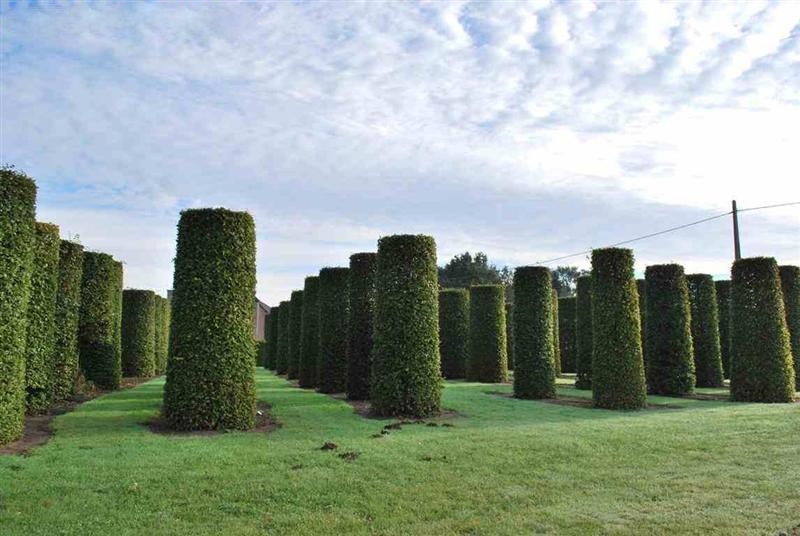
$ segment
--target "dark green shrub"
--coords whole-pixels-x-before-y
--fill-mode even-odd
[[[508,378],[505,303],[505,288],[501,285],[478,285],[470,287],[469,357],[467,361],[466,380],[488,383],[506,382]]]
[[[443,377],[449,379],[464,378],[466,373],[466,364],[468,360],[469,350],[470,304],[468,290],[463,288],[442,289],[439,294],[439,330],[441,370]]]
[[[376,277],[376,303],[371,390],[372,409],[380,415],[423,417],[439,412],[442,386],[440,366],[438,331],[438,277],[436,261],[436,244],[432,237],[421,235],[396,235],[380,238],[378,245],[378,257]]]
[[[25,351],[28,301],[30,297],[30,285],[35,237],[35,214],[36,186],[33,180],[9,167],[1,167],[0,172],[0,247],[3,251],[0,255],[0,445],[16,440],[22,435],[24,426],[25,400]]]
[[[731,287],[731,398],[736,401],[759,402],[789,402],[793,399],[795,388],[795,373],[793,365],[778,266],[774,258],[756,257],[735,261],[732,268]]]
[[[121,355],[117,353],[118,336],[117,311],[117,296],[121,296],[121,289],[117,288],[121,283],[118,276],[118,265],[110,255],[104,253],[86,252],[84,256],[83,275],[81,286],[81,301],[79,321],[79,361],[81,370],[86,379],[103,389],[113,390],[119,388],[121,377]]]
[[[257,354],[255,366],[263,366],[266,361],[268,349],[268,345],[267,341],[263,340],[261,341],[257,341]]]
[[[149,290],[127,289],[123,291],[122,336],[122,374],[127,377],[150,377],[155,375],[156,363],[155,333],[156,329],[156,296],[154,292]]]
[[[692,274],[687,276],[691,314],[691,328],[694,354],[696,381],[697,387],[721,387],[723,383],[723,373],[721,357],[718,313],[715,287],[712,276],[705,274]]]
[[[645,375],[647,375],[647,360],[646,331],[647,333],[646,324],[646,313],[647,309],[646,302],[646,279],[637,279],[636,281],[640,315],[640,325],[641,345],[643,353],[643,361],[645,368]]]
[[[267,342],[268,344],[266,360],[264,365],[267,370],[276,370],[278,348],[279,326],[280,322],[279,317],[279,306],[274,306],[270,308],[270,312],[267,321]]]
[[[800,391],[800,267],[787,265],[779,266],[779,271],[784,301],[784,305],[787,327],[789,332],[790,346],[792,352],[795,374],[795,386],[796,390]]]
[[[508,367],[509,370],[513,370],[514,366],[514,346],[513,323],[513,304],[507,301],[505,305],[506,317],[506,335],[507,345]]]
[[[289,335],[290,317],[290,301],[286,300],[280,302],[279,306],[277,348],[275,367],[276,374],[281,375],[287,374],[288,370],[289,347],[290,333]]]
[[[647,344],[646,355],[651,356],[646,365],[646,375],[649,391],[654,394],[680,396],[692,393],[695,385],[695,368],[691,329],[691,318],[687,282],[683,267],[677,264],[650,265],[646,269],[646,301],[648,322],[646,327],[647,333],[645,339]]]
[[[155,294],[155,327],[154,334],[155,375],[162,375],[166,370],[166,366],[168,354],[170,313],[169,300]]]
[[[161,369],[160,354],[162,331],[162,316],[161,297],[154,293],[154,323],[153,338],[154,360],[154,371],[155,375],[159,375],[163,373]],[[123,331],[124,329],[124,311],[125,307],[123,297]],[[125,368],[124,359],[124,346],[123,349],[123,373]]]
[[[303,304],[303,290],[296,290],[291,293],[289,311],[289,336],[288,351],[287,374],[287,379],[297,379],[299,374],[299,365],[301,350],[301,324]]]
[[[350,314],[348,328],[347,355],[347,395],[349,399],[360,400],[368,399],[370,388],[370,378],[372,361],[373,325],[375,302],[375,276],[377,264],[377,253],[366,252],[350,255],[349,296],[349,306]]]
[[[299,385],[304,388],[314,388],[318,386],[319,376],[320,335],[319,328],[320,313],[319,308],[319,276],[310,276],[305,278],[304,285],[304,297],[301,322],[301,350],[299,370]]]
[[[560,341],[559,330],[559,325],[558,318],[559,314],[558,303],[558,292],[553,288],[553,300],[552,309],[553,319],[552,323],[553,329],[553,336],[552,338],[554,346],[554,368],[556,376],[560,375],[562,371],[562,366],[559,339]]]
[[[639,305],[634,274],[634,258],[631,250],[620,248],[601,248],[592,251],[592,329],[593,337],[592,382],[593,401],[596,407],[611,409],[639,409],[646,406],[646,388],[641,345]]]
[[[576,297],[559,297],[558,323],[559,321],[559,342],[562,368],[562,372],[573,373],[575,369],[577,347],[576,332]]]
[[[78,328],[80,308],[81,284],[83,269],[83,246],[69,241],[61,240],[59,250],[59,269],[58,286],[54,316],[53,380],[51,384],[51,402],[60,402],[72,396],[78,371]]]
[[[726,378],[730,378],[730,357],[731,353],[730,332],[730,280],[715,281],[718,310],[721,357],[723,369],[723,373]]]
[[[515,349],[514,396],[518,398],[531,399],[554,398],[556,394],[553,330],[553,319],[552,278],[549,268],[537,266],[525,266],[516,268],[514,275],[514,339]]]
[[[121,368],[122,342],[121,330],[122,322],[122,311],[124,271],[122,262],[114,260],[114,268],[113,273],[114,281],[113,286],[114,294],[113,303],[115,304],[114,313],[114,348],[116,355],[116,359]]]
[[[253,307],[256,281],[255,226],[251,214],[223,209],[195,209],[182,211],[178,227],[172,306],[171,330],[164,399],[164,415],[172,427],[179,430],[198,430],[205,429],[242,430],[251,428],[255,421],[255,387],[253,361],[256,350],[252,331]]]
[[[349,267],[322,268],[319,274],[318,302],[319,314],[320,352],[318,371],[318,389],[324,393],[345,392],[347,381],[347,348],[349,304],[348,291]]]
[[[576,281],[576,377],[575,388],[585,390],[591,389],[592,381],[593,330],[592,325],[592,287],[591,276],[579,276]]]

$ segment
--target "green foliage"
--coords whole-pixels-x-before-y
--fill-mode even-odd
[[[339,267],[321,269],[319,276],[318,302],[319,312],[320,354],[318,370],[318,385],[320,392],[327,393],[345,392],[347,382],[347,349],[349,302],[348,294],[349,268]]]
[[[466,370],[466,380],[488,383],[495,383],[504,382],[508,380],[505,305],[505,294],[503,285],[478,285],[470,287],[469,310],[470,314],[469,335],[469,352]]]
[[[634,258],[631,249],[615,248],[601,248],[592,251],[592,331],[593,335],[592,386],[594,405],[599,408],[632,410],[646,407],[646,387],[641,345],[639,304],[634,276]]]
[[[255,226],[251,214],[221,209],[188,209],[182,212],[178,227],[172,306],[170,350],[167,366],[163,413],[170,425],[176,430],[245,430],[253,427],[255,420],[255,389],[253,361],[256,350],[252,330],[253,308],[256,280]]]
[[[574,266],[558,266],[551,272],[553,289],[556,291],[559,297],[564,297],[573,296],[576,290],[576,286],[577,278],[585,275],[589,275],[589,273]]]
[[[715,286],[712,277],[706,274],[691,274],[686,277],[689,291],[689,300],[691,308],[691,327],[694,355],[696,381],[697,387],[719,387],[723,385],[723,371],[721,357],[718,310]]]
[[[377,265],[377,254],[370,252],[352,254],[350,258],[349,293],[349,315],[347,353],[347,395],[349,399],[361,400],[368,399],[370,390],[370,378],[371,374],[375,300],[375,277]]]
[[[800,267],[787,265],[779,266],[779,271],[783,296],[787,327],[789,332],[790,346],[793,357],[793,361],[795,373],[795,385],[796,390],[800,391]]]
[[[575,367],[577,347],[576,332],[576,297],[572,296],[559,298],[558,312],[559,332],[559,343],[561,358],[562,371],[569,373],[575,372]]]
[[[78,372],[78,329],[80,308],[81,284],[83,269],[83,247],[73,242],[61,240],[59,246],[58,288],[53,318],[54,326],[53,374],[50,391],[52,402],[60,402],[72,396]]]
[[[279,315],[279,306],[274,306],[270,308],[270,312],[268,317],[266,331],[267,329],[267,352],[264,367],[269,370],[275,371],[278,351]],[[302,373],[302,360],[301,362],[301,375]],[[306,291],[306,297],[308,294]]]
[[[518,398],[533,399],[554,398],[556,395],[555,382],[556,373],[554,360],[553,321],[552,275],[547,268],[539,266],[525,266],[516,268],[513,282],[515,291],[514,314],[514,341],[515,347],[514,396]]]
[[[10,167],[1,167],[0,172],[0,269],[0,445],[16,440],[23,433],[25,405],[25,353],[28,303],[30,298],[32,266],[35,240],[35,217],[36,185],[32,179]]]
[[[155,294],[155,334],[154,341],[155,363],[155,375],[162,375],[166,370],[168,356],[169,340],[170,310],[169,300]]]
[[[438,316],[438,293],[435,240],[431,237],[422,235],[396,235],[383,237],[379,240],[376,279],[376,301],[371,392],[372,409],[380,415],[423,417],[440,411],[442,384],[440,366]]]
[[[114,295],[113,299],[114,309],[114,325],[113,329],[114,341],[114,349],[116,356],[116,362],[120,364],[120,371],[121,369],[122,339],[121,331],[122,321],[122,307],[124,272],[123,264],[115,260],[113,264],[113,285]]]
[[[301,324],[303,304],[303,290],[296,290],[291,293],[289,311],[289,336],[288,351],[287,374],[287,379],[297,379],[299,375],[299,369],[301,350]]]
[[[774,258],[766,257],[755,257],[736,260],[732,266],[731,289],[731,398],[736,401],[759,402],[789,402],[793,399],[795,388],[795,377],[778,266]]]
[[[575,389],[590,390],[592,383],[593,330],[592,325],[592,286],[591,275],[577,277],[576,286],[576,360],[575,364],[576,376]]]
[[[507,348],[508,370],[513,370],[514,366],[514,349],[513,314],[513,303],[506,301],[505,307],[506,315],[506,334]],[[513,286],[506,288],[511,288],[513,294]]]
[[[558,318],[559,314],[558,303],[558,293],[554,288],[552,293],[553,297],[552,311],[553,317],[552,325],[553,329],[553,337],[552,337],[554,348],[554,369],[557,376],[561,374],[562,370],[562,366],[559,339],[560,341],[559,330],[559,323]]]
[[[476,253],[474,257],[468,252],[454,256],[443,268],[438,268],[439,283],[442,288],[468,288],[475,285],[488,284],[502,284],[508,287],[511,283],[512,275],[508,267],[498,268],[494,265],[489,263],[487,255],[482,252]]]
[[[156,321],[156,294],[150,290],[126,289],[123,293],[122,336],[122,372],[125,377],[150,377],[155,375],[156,369],[156,352],[155,343]]]
[[[469,358],[470,294],[467,289],[458,288],[442,289],[439,293],[439,330],[441,371],[444,378],[451,379],[465,378],[466,372],[466,366]]]
[[[257,352],[255,365],[258,367],[263,367],[265,362],[266,362],[268,350],[268,345],[267,341],[263,340],[256,342],[257,346]]]
[[[691,318],[687,280],[682,266],[675,264],[650,265],[646,269],[646,316],[648,320],[646,327],[646,355],[650,356],[646,364],[647,385],[651,393],[664,395],[681,396],[692,393],[695,386],[695,369],[691,327]]]
[[[304,285],[304,296],[301,323],[301,351],[299,367],[299,386],[306,388],[313,388],[318,385],[319,377],[318,373],[320,349],[320,341],[319,322],[320,318],[319,303],[319,276],[310,276],[305,278]]]
[[[723,373],[726,378],[730,378],[730,373],[731,369],[730,364],[731,347],[730,320],[730,280],[719,280],[715,282],[717,300],[719,325],[720,345]]]
[[[640,326],[641,344],[646,378],[647,376],[647,369],[646,334],[647,330],[646,325],[647,308],[646,303],[646,279],[637,279],[636,281],[638,300],[639,300],[640,322]]]
[[[287,374],[288,369],[289,347],[290,333],[289,335],[290,317],[290,301],[280,301],[278,320],[279,324],[278,328],[277,347],[277,351],[275,361],[275,370],[278,375],[282,375]]]

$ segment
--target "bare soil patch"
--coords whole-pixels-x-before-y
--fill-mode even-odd
[[[375,414],[372,410],[370,401],[362,400],[349,400],[344,393],[337,393],[328,395],[333,398],[347,403],[352,407],[355,413],[365,418],[375,420],[396,420],[396,417],[388,417]],[[464,416],[452,409],[445,408],[437,414],[430,416],[429,419],[449,419]],[[399,421],[406,424],[415,423],[426,423],[430,426],[438,426],[436,422],[417,419],[405,419],[401,417]]]
[[[557,398],[534,400],[537,402],[541,402],[556,405],[575,407],[590,409],[595,409],[593,403],[592,399],[577,397],[561,396]],[[672,404],[648,403],[646,410],[671,410],[682,409],[685,407]],[[486,391],[487,394],[508,398],[514,398],[513,393],[493,391]]]
[[[151,432],[163,435],[188,437],[193,436],[213,436],[231,432],[228,430],[206,430],[180,431],[172,429],[169,424],[160,413],[157,417],[143,423]],[[256,412],[256,424],[254,428],[246,432],[249,433],[268,433],[280,427],[281,423],[277,419],[273,417],[270,411],[271,407],[268,403],[258,402]]]

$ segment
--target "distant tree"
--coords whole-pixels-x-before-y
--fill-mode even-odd
[[[579,276],[589,275],[589,271],[583,270],[575,266],[557,266],[552,272],[552,286],[557,292],[559,297],[575,296],[576,285],[576,281]]]

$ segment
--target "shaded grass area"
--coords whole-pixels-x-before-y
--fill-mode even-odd
[[[765,405],[653,397],[651,401],[681,406],[673,411],[614,412],[511,399],[486,393],[511,390],[511,386],[447,381],[443,403],[463,416],[446,420],[454,427],[410,425],[381,436],[386,421],[363,419],[341,400],[289,386],[284,380],[260,369],[257,373],[258,399],[269,404],[281,427],[268,434],[234,432],[215,436],[162,436],[139,424],[154,418],[161,404],[162,379],[96,399],[54,420],[55,438],[25,457],[0,456],[0,535],[75,534],[246,534],[773,534],[800,524],[800,405],[794,404]],[[569,379],[561,379],[560,395],[591,397],[591,392],[572,389]],[[338,450],[320,450],[325,441],[337,443]]]

